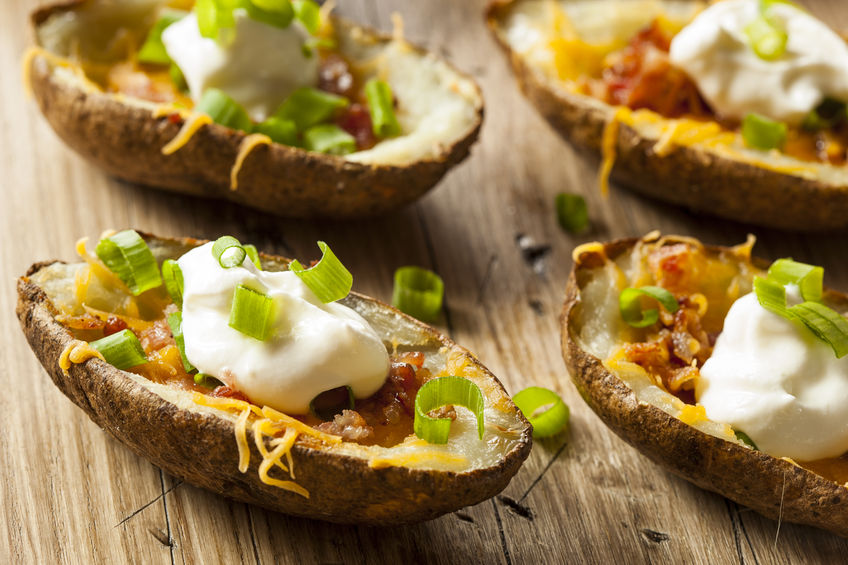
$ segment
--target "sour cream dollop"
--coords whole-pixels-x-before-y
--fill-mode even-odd
[[[374,329],[355,311],[338,303],[323,304],[293,272],[261,272],[247,258],[240,267],[223,269],[212,254],[212,242],[187,252],[178,261],[184,279],[182,323],[187,358],[200,371],[214,376],[247,395],[253,402],[293,414],[307,414],[310,401],[321,392],[349,384],[356,398],[370,397],[383,385],[389,370],[389,356],[386,348]],[[228,324],[234,290],[240,283],[273,298],[275,315],[272,336],[268,341],[260,341],[231,328]]]
[[[848,451],[848,356],[837,360],[832,349],[801,324],[790,321],[763,308],[752,293],[737,300],[730,309],[712,355],[702,367],[696,394],[699,403],[704,406],[709,419],[727,424],[747,434],[761,450],[774,456],[807,461],[839,456]],[[787,298],[792,299],[793,287],[787,286]]]
[[[771,4],[768,14],[784,24],[788,37],[785,53],[775,61],[767,61],[756,55],[744,30],[749,23],[759,17],[759,0],[725,0],[711,5],[674,37],[670,49],[670,59],[673,64],[687,73],[714,110],[723,118],[742,119],[749,113],[759,113],[776,120],[796,125],[827,96],[848,101],[848,48],[845,41],[823,23],[806,12],[789,4],[779,3]]]
[[[244,107],[255,122],[265,120],[297,87],[317,85],[319,65],[318,56],[305,57],[302,47],[311,36],[296,19],[286,28],[275,27],[250,18],[245,10],[237,8],[234,12],[235,24],[234,37],[230,40],[218,41],[201,36],[194,12],[166,28],[162,34],[162,40],[169,55],[183,73],[193,99],[196,103],[207,88],[219,88]]]

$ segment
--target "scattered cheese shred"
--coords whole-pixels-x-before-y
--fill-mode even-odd
[[[230,174],[230,190],[235,191],[238,187],[238,175],[247,157],[254,148],[261,145],[269,145],[273,142],[267,135],[261,134],[250,134],[245,137],[240,144],[238,153]]]
[[[580,257],[585,254],[596,254],[600,256],[606,261],[605,247],[602,243],[596,241],[594,242],[589,242],[575,247],[572,253],[572,258],[575,263],[579,263]]]
[[[678,417],[680,421],[686,424],[691,425],[707,420],[706,412],[704,406],[698,405],[691,405],[685,404]]]
[[[369,460],[369,466],[372,468],[381,468],[393,466],[408,467],[414,464],[425,462],[441,462],[460,465],[466,463],[467,459],[463,456],[434,450],[429,450],[384,457],[374,457]]]
[[[174,153],[185,146],[199,129],[206,125],[213,123],[211,118],[205,114],[192,114],[184,123],[182,127],[175,137],[160,150],[163,155],[170,155]]]
[[[72,364],[79,364],[84,362],[91,358],[98,358],[105,361],[103,355],[98,351],[90,346],[89,343],[81,340],[73,340],[66,346],[60,355],[58,365],[63,372],[67,377]]]
[[[599,174],[599,183],[602,196],[608,197],[609,193],[609,178],[615,162],[616,156],[616,148],[621,122],[630,119],[630,110],[626,107],[620,105],[616,110],[611,118],[606,124],[602,133],[601,146],[602,163]]]

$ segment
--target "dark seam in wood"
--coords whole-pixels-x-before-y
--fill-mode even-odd
[[[170,551],[171,565],[175,565],[174,550],[174,545],[175,545],[171,530],[169,513],[167,503],[166,492],[164,482],[164,473],[160,468],[160,484],[162,493],[161,496],[166,522],[167,535],[169,550]],[[176,487],[172,487],[171,490]]]
[[[253,550],[255,561],[257,565],[261,565],[261,561],[259,556],[258,549],[256,542],[255,531],[255,527],[252,514],[252,507],[248,505],[245,505],[245,509],[246,508],[249,526],[250,538]]]
[[[530,521],[534,521],[534,513],[529,507],[521,504],[517,501],[507,496],[498,496],[497,499],[511,511],[517,515]]]
[[[492,254],[489,259],[484,275],[478,287],[477,298],[476,304],[480,306],[483,302],[483,298],[485,291],[489,284],[495,264],[497,263],[498,258],[497,254]]]
[[[496,503],[495,505],[494,499],[491,499],[491,503],[495,513],[495,517],[499,532],[503,554],[505,558],[507,565],[512,565],[510,554],[506,543],[506,539],[501,518]]]
[[[172,486],[172,487],[144,505],[133,512],[118,523],[114,527],[120,526],[139,513],[155,503],[161,498],[175,489],[182,484],[182,481],[179,481]]]
[[[549,470],[554,462],[561,454],[567,446],[568,442],[566,441],[557,451],[548,463],[540,474],[531,484],[517,502],[520,503],[528,496],[531,491]]]
[[[464,522],[465,522],[476,525],[476,523],[473,517],[464,513],[457,511],[453,513],[455,517]]]
[[[725,499],[726,506],[731,522],[736,549],[740,565],[744,565],[744,555],[742,551],[739,527],[738,523],[739,519],[734,510],[735,503],[727,499]]]
[[[744,525],[744,521],[740,518],[739,523],[740,528],[746,542],[752,554],[754,561],[754,565],[759,565],[759,561],[752,543],[747,533],[747,531]],[[739,504],[733,503],[738,510]]]

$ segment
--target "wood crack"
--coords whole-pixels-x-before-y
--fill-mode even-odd
[[[253,520],[252,509],[249,505],[245,505],[247,513],[249,528],[250,538],[253,550],[254,557],[256,565],[261,565],[261,560],[259,556],[258,548],[256,540],[255,531],[255,526]]]
[[[164,477],[164,473],[160,468],[160,484],[162,493],[160,496],[162,500],[166,523],[167,543],[170,553],[171,564],[175,565],[174,552],[174,541],[171,529],[169,512],[167,502],[166,494],[176,487],[173,487],[167,491],[165,490]]]
[[[163,491],[160,495],[150,501],[131,513],[113,527],[117,527],[122,525],[129,520],[150,506],[156,503],[160,499],[181,485],[183,481],[178,481],[171,487],[167,490]]]
[[[512,562],[509,550],[507,546],[505,534],[502,521],[497,506],[492,498],[491,503],[495,513],[496,522],[498,527],[502,550],[505,560],[507,565],[512,565]]]

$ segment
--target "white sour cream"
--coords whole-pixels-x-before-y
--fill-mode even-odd
[[[752,293],[737,300],[730,309],[712,355],[702,367],[696,394],[699,403],[704,406],[709,419],[727,424],[747,434],[761,450],[774,456],[807,461],[838,456],[848,451],[848,356],[837,360],[832,349],[800,323],[794,323],[763,308]],[[792,286],[787,286],[787,297],[792,300]]]
[[[293,414],[307,414],[310,401],[321,392],[349,384],[356,398],[365,398],[375,393],[384,383],[389,371],[389,357],[386,348],[372,327],[352,309],[337,303],[323,304],[293,272],[260,272],[247,258],[241,267],[222,268],[212,254],[212,242],[184,254],[178,262],[184,277],[182,324],[187,359],[200,371],[214,376],[247,395],[253,402]],[[231,328],[228,324],[234,290],[240,283],[265,294],[274,300],[275,315],[272,336],[266,341],[260,341]]]
[[[759,16],[759,0],[725,0],[711,5],[674,37],[670,49],[670,61],[690,76],[714,111],[723,118],[742,119],[749,113],[756,112],[780,121],[796,125],[827,96],[848,101],[848,48],[845,41],[823,23],[804,11],[787,4],[773,3],[768,13],[784,24],[788,37],[785,53],[775,61],[768,61],[756,56],[744,31],[745,27]]]
[[[279,28],[251,19],[243,9],[234,10],[235,30],[233,40],[220,42],[200,36],[196,16],[193,12],[164,30],[162,40],[170,57],[183,72],[193,100],[197,102],[207,88],[219,88],[244,107],[254,121],[263,121],[298,87],[316,85],[318,78],[318,56],[305,57],[301,48],[310,35],[296,20],[285,28]]]

